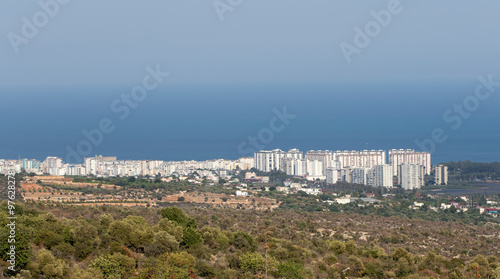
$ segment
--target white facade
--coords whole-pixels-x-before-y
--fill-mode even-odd
[[[300,160],[303,156],[302,152],[297,149],[290,149],[287,153],[279,149],[275,149],[270,151],[266,151],[262,150],[257,152],[254,154],[255,164],[255,168],[261,171],[268,172],[279,170],[284,170],[284,167],[282,165],[283,159],[287,158]]]
[[[34,172],[38,174],[42,172],[60,176],[67,175],[74,175],[85,176],[90,174],[98,176],[135,176],[144,175],[155,176],[159,174],[164,177],[169,176],[176,172],[180,175],[187,175],[196,171],[204,174],[204,169],[208,172],[205,176],[219,178],[213,173],[215,172],[222,176],[229,171],[238,169],[249,169],[253,167],[254,163],[254,158],[241,158],[237,160],[228,160],[222,159],[202,161],[186,161],[168,162],[157,160],[143,160],[139,161],[125,160],[118,161],[113,157],[94,156],[96,157],[85,158],[83,164],[66,164],[61,158],[53,157],[48,157],[42,162],[33,159],[11,160],[6,160],[0,159],[0,173],[6,173],[8,169],[12,169],[19,173],[22,168],[29,172]]]
[[[303,152],[302,152],[297,149],[290,149],[287,153],[286,151],[285,157],[288,158],[299,159],[303,159]]]
[[[327,168],[326,173],[326,183],[329,184],[334,184],[338,182],[339,180],[339,170],[336,168]]]
[[[386,164],[384,165],[378,165],[374,167],[373,172],[373,186],[378,187],[384,187],[389,188],[393,187],[393,170],[391,166]]]
[[[378,165],[386,164],[386,152],[382,150],[365,150],[361,151],[338,151],[334,152],[334,159],[340,162],[342,167],[363,168],[372,168]]]
[[[389,151],[389,163],[392,167],[395,175],[398,175],[399,171],[399,166],[405,164],[419,164],[424,166],[424,170],[425,174],[429,175],[431,171],[431,154],[427,152],[415,152],[415,150],[409,149],[393,149]]]
[[[238,191],[240,190],[236,191],[236,196],[248,196],[248,192],[244,191]]]
[[[328,167],[332,167],[332,162],[334,161],[333,152],[328,150],[322,151],[324,150],[309,150],[311,151],[307,151],[304,158],[313,161],[318,161],[322,163],[322,172],[326,174],[326,170]]]
[[[259,151],[254,154],[255,162],[255,167],[259,170],[265,172],[270,172],[276,170],[280,170],[281,168],[281,159],[285,157],[285,152],[279,149],[274,149],[276,150],[267,151],[263,150]]]
[[[424,166],[417,164],[404,164],[400,166],[399,176],[398,177],[401,185],[403,189],[407,190],[420,189],[424,184]]]
[[[334,184],[340,181],[345,182],[358,184],[369,185],[369,177],[371,169],[365,168],[327,168],[326,173],[326,184]]]
[[[241,158],[235,161],[234,165],[234,169],[238,168],[237,167],[242,170],[250,170],[250,169],[255,167],[254,161],[255,162],[254,158],[250,157],[243,157],[245,158]]]
[[[308,176],[312,176],[318,178],[323,178],[324,180],[323,164],[324,163],[316,160],[305,160],[307,169],[307,174]]]
[[[300,159],[288,158],[284,158],[282,161],[281,167],[283,167],[280,169],[288,175],[297,176],[302,176],[306,174],[306,170],[305,161]]]
[[[61,158],[55,157],[47,157],[45,161],[41,163],[41,167],[42,171],[51,175],[60,175],[61,171],[60,170],[63,166],[63,162]]]
[[[448,183],[448,166],[441,165],[437,165],[435,171],[435,181],[436,185],[447,185]]]
[[[351,183],[351,168],[342,168],[344,169],[339,169],[339,181],[350,183]]]
[[[20,172],[22,168],[22,164],[21,161],[17,160],[8,160],[0,159],[0,173],[4,174],[5,175],[7,174],[9,170],[13,170],[16,172]]]
[[[320,178],[324,176],[323,170],[323,166],[322,162],[314,160],[301,159],[291,158],[283,158],[281,165],[281,171],[285,172],[287,175],[300,176],[311,176]]]
[[[358,184],[368,185],[368,181],[367,178],[369,170],[370,169],[364,168],[353,168],[351,171],[351,183]]]
[[[84,164],[88,175],[96,175],[97,173],[97,160],[94,158],[84,158]]]
[[[39,172],[41,167],[41,162],[37,160],[31,159],[22,159],[22,168],[26,170],[28,172]]]
[[[351,201],[350,197],[343,197],[341,198],[336,198],[335,201],[336,202],[339,204],[347,204],[351,202]]]
[[[66,175],[79,176],[85,176],[86,174],[86,168],[82,165],[67,165],[66,168]]]
[[[302,191],[309,195],[318,195],[320,194],[320,190],[316,188],[302,188],[301,191]]]

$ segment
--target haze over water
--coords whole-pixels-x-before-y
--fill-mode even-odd
[[[0,158],[33,158],[42,160],[47,156],[66,157],[66,145],[76,148],[77,143],[85,138],[81,130],[96,129],[101,118],[109,117],[116,126],[116,130],[105,137],[101,144],[93,148],[92,154],[114,155],[121,159],[202,160],[222,158],[233,159],[254,154],[240,154],[237,146],[249,136],[257,136],[261,128],[268,128],[275,108],[281,111],[286,105],[288,113],[296,115],[282,132],[276,133],[272,141],[265,145],[265,149],[279,148],[283,149],[298,148],[303,151],[314,149],[345,150],[408,148],[420,150],[414,139],[430,138],[433,128],[443,128],[449,139],[437,145],[432,157],[433,163],[455,160],[468,160],[485,162],[500,161],[500,116],[497,112],[500,96],[494,95],[488,100],[480,103],[479,108],[455,131],[451,129],[452,124],[443,120],[443,113],[473,93],[477,81],[455,83],[378,83],[323,85],[312,85],[304,84],[292,86],[269,85],[265,86],[168,86],[153,92],[123,121],[109,108],[112,101],[131,89],[117,89],[88,88],[82,89],[12,91],[0,105],[1,115],[12,115],[11,120],[4,122],[6,133],[0,137]]]

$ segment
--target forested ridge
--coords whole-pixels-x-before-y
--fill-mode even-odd
[[[449,173],[450,179],[461,180],[487,179],[494,180],[500,180],[500,162],[485,163],[479,162],[473,162],[466,160],[467,161],[449,162],[443,164],[448,166]]]

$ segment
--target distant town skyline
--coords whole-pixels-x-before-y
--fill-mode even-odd
[[[177,173],[187,175],[203,170],[211,176],[219,176],[223,178],[231,171],[255,169],[267,173],[275,171],[280,171],[287,175],[305,178],[310,181],[324,181],[328,184],[334,184],[340,181],[345,182],[390,188],[394,186],[394,177],[398,177],[398,183],[405,189],[417,189],[424,185],[425,175],[430,175],[432,170],[431,159],[431,154],[427,152],[417,152],[411,149],[372,150],[352,151],[309,150],[304,153],[296,148],[285,151],[280,149],[266,150],[261,150],[254,153],[254,157],[245,157],[234,160],[219,159],[203,161],[181,161],[173,162],[158,160],[117,160],[117,156],[107,157],[100,155],[85,158],[83,164],[70,164],[57,157],[48,157],[42,162],[31,159],[27,159],[8,161],[0,159],[0,174],[13,170],[18,172],[23,170],[37,174],[45,174],[61,176],[67,175],[80,176],[94,175],[106,177],[115,176],[170,176]],[[436,179],[447,184],[447,171],[436,172]]]

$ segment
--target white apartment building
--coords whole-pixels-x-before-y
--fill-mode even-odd
[[[67,165],[67,169],[66,174],[68,175],[81,176],[85,176],[86,174],[86,170],[85,166],[81,165]]]
[[[300,159],[292,158],[283,158],[281,165],[281,171],[285,172],[287,175],[300,176],[310,176],[320,178],[324,176],[323,167],[322,162],[315,160]]]
[[[286,153],[285,157],[287,158],[302,159],[303,159],[303,152],[302,152],[297,149],[291,149]]]
[[[429,175],[431,171],[431,154],[427,152],[416,152],[412,149],[393,149],[389,151],[389,164],[392,166],[394,174],[397,175],[399,174],[399,166],[405,164],[418,164],[424,166],[424,173]]]
[[[332,162],[334,161],[333,152],[328,150],[308,150],[305,155],[305,159],[306,159],[314,161],[320,161],[322,164],[322,169],[323,173],[326,173],[326,169],[329,167],[333,167]]]
[[[22,159],[22,168],[26,170],[28,172],[39,172],[41,167],[41,162],[37,160],[33,159]]]
[[[351,171],[351,183],[358,184],[368,185],[368,178],[367,180],[368,174],[370,169],[366,168],[353,168]]]
[[[42,171],[51,175],[60,175],[61,171],[60,170],[63,166],[63,162],[61,158],[55,157],[47,157],[45,161],[41,163],[41,167]]]
[[[329,184],[334,184],[338,182],[339,180],[339,169],[331,167],[326,169],[326,183]]]
[[[382,164],[384,165],[378,165],[373,168],[373,186],[378,187],[384,187],[389,188],[393,187],[393,170],[391,166],[386,164]]]
[[[372,168],[378,165],[386,164],[386,152],[382,150],[365,150],[361,151],[334,151],[334,159],[340,162],[342,167],[363,168]]]
[[[287,174],[288,175],[298,176],[302,176],[306,174],[307,173],[307,169],[305,164],[305,160],[300,159],[288,158],[284,158],[283,160],[282,158],[281,170]]]
[[[441,165],[437,165],[435,169],[435,181],[436,185],[447,185],[448,183],[448,166]]]
[[[255,153],[254,156],[255,162],[255,166],[258,170],[266,172],[277,170],[281,170],[283,169],[281,165],[282,163],[282,159],[286,158],[297,159],[302,159],[303,155],[298,149],[291,149],[287,152],[283,151],[279,149],[275,149],[270,151],[266,151],[262,150]]]
[[[268,151],[264,151],[264,150],[256,152],[254,156],[255,160],[255,165],[258,170],[266,172],[270,172],[274,170],[279,170],[281,166],[281,159],[285,157],[285,155],[284,157],[285,152],[279,149],[275,149],[275,150]]]
[[[351,183],[351,168],[343,168],[338,170],[339,172],[339,181],[350,183]]]
[[[420,189],[424,184],[424,167],[419,164],[404,164],[400,166],[398,179],[403,189],[407,190]]]
[[[246,157],[238,159],[234,163],[234,167],[233,165],[232,169],[236,169],[237,167],[241,170],[250,170],[250,169],[255,167],[254,160],[254,158],[250,157]]]
[[[334,184],[340,181],[343,182],[353,183],[357,184],[370,185],[369,182],[370,169],[366,168],[341,168],[331,167],[327,168],[325,176],[326,176],[326,184]]]
[[[306,168],[307,172],[307,176],[311,179],[321,179],[321,180],[325,179],[324,175],[323,166],[323,162],[316,160],[305,160]]]
[[[96,158],[90,157],[92,158],[84,158],[84,164],[86,169],[87,175],[96,175],[97,173],[98,160]]]

